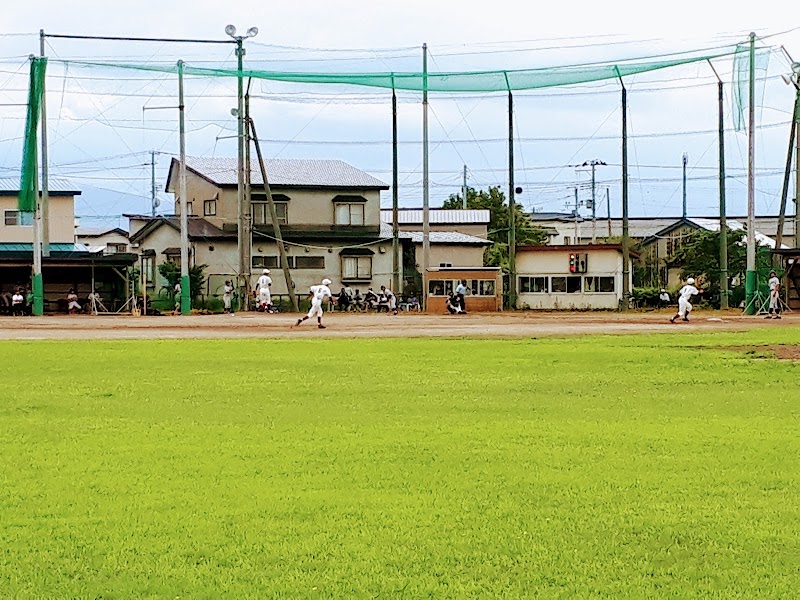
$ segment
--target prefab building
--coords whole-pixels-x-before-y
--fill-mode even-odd
[[[427,292],[426,313],[447,313],[446,302],[449,292],[454,292],[460,281],[466,280],[466,286],[470,292],[465,298],[466,312],[495,312],[502,309],[502,278],[500,269],[496,267],[442,267],[428,269],[425,277],[424,288]]]
[[[517,279],[517,309],[573,310],[617,309],[622,299],[623,281],[622,247],[618,244],[590,244],[586,245],[531,246],[518,247],[516,254]],[[633,275],[629,273],[629,285]]]

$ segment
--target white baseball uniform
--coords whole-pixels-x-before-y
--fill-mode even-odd
[[[310,289],[312,297],[311,307],[307,316],[309,318],[317,317],[321,318],[323,315],[322,303],[325,297],[332,297],[332,293],[328,286],[319,284],[311,287]]]
[[[776,311],[779,307],[779,293],[780,281],[778,277],[773,277],[769,279],[768,283],[770,291],[770,311]]]
[[[678,308],[679,308],[678,314],[681,318],[685,318],[688,313],[692,311],[692,305],[690,302],[691,297],[699,293],[695,286],[687,284],[688,285],[683,286],[679,292]]]
[[[267,275],[263,274],[259,277],[257,284],[259,297],[259,301],[262,306],[266,306],[271,304],[271,295],[270,286],[272,282],[271,278]]]

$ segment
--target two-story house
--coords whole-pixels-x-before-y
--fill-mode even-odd
[[[270,185],[276,206],[288,262],[296,288],[302,292],[326,277],[332,280],[334,290],[347,284],[355,288],[390,284],[392,276],[391,240],[382,235],[380,219],[380,192],[389,188],[385,183],[340,160],[275,160],[265,162]],[[219,295],[226,279],[235,279],[238,268],[237,232],[238,227],[237,162],[235,158],[187,158],[187,199],[191,264],[204,264],[207,278],[206,295]],[[180,262],[180,198],[178,192],[179,161],[172,160],[165,191],[175,194],[175,216],[150,218],[130,214],[130,242],[137,246],[150,281],[158,288],[164,284],[158,280],[158,266],[165,261]],[[264,267],[272,270],[273,294],[285,294],[287,290],[258,162],[251,163],[252,242],[251,287]]]

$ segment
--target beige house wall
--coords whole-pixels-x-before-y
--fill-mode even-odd
[[[98,236],[86,236],[76,235],[76,242],[89,246],[104,247],[108,244],[125,244],[130,252],[130,246],[128,237],[116,232],[111,232]]]
[[[439,267],[443,263],[448,264],[454,267],[479,267],[483,266],[484,246],[462,244],[431,244],[429,256],[429,267]],[[415,253],[418,271],[423,267],[421,263],[423,254],[422,244],[415,244]]]
[[[486,239],[488,232],[488,228],[486,224],[430,224],[430,231],[447,232],[455,232],[478,237]],[[422,231],[422,223],[417,224],[403,224],[399,225],[399,231],[416,232]]]
[[[75,243],[74,196],[49,196],[49,219],[50,243]],[[18,196],[0,196],[0,237],[0,242],[9,243],[33,243],[33,226],[5,226],[5,211],[10,210],[14,211],[18,210]]]
[[[380,220],[380,191],[355,189],[339,190],[330,189],[324,190],[287,188],[276,186],[271,188],[272,194],[281,194],[289,197],[288,206],[288,225],[331,225],[335,222],[333,198],[338,195],[354,195],[366,198],[365,209],[365,225],[379,226]],[[189,170],[187,174],[187,201],[191,202],[190,215],[203,217],[220,229],[226,223],[238,223],[237,192],[236,188],[220,188]],[[204,215],[204,202],[217,196],[216,216]],[[180,198],[175,188],[175,214],[180,215]],[[263,188],[252,185],[251,194],[258,195],[263,193]],[[177,177],[173,177],[173,182],[177,182]]]

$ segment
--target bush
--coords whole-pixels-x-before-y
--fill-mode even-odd
[[[661,302],[659,298],[661,292],[659,287],[639,287],[637,288],[633,288],[631,295],[637,307],[644,308],[656,308],[660,306]]]

